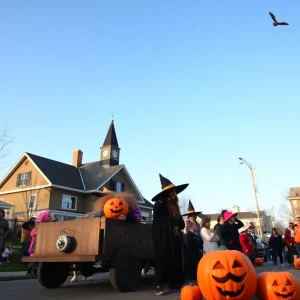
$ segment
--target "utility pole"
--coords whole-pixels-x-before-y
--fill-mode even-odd
[[[252,182],[254,192],[256,207],[257,214],[257,218],[259,229],[259,233],[262,237],[262,231],[260,218],[260,214],[258,202],[257,195],[257,191],[255,183],[254,172],[253,174],[253,169],[252,165],[247,162],[244,158],[240,157],[239,156],[239,160],[241,161],[241,164],[245,164],[250,170]]]
[[[274,206],[272,206],[272,226],[276,228],[276,225],[274,211]]]

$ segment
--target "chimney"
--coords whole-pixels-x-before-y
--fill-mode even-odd
[[[78,167],[82,165],[83,152],[80,150],[75,150],[73,153],[73,160],[72,165],[76,167]]]
[[[232,208],[232,213],[239,213],[240,212],[239,207],[240,206],[234,205]]]

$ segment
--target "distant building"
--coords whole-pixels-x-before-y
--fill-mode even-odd
[[[293,220],[296,220],[296,217],[299,216],[300,216],[300,187],[291,187],[289,190],[289,195],[285,198],[290,202],[291,208],[292,212],[291,210]]]
[[[124,164],[119,164],[120,152],[113,120],[112,121],[102,147],[99,154],[100,160],[93,162],[83,163],[83,153],[80,149],[73,152],[73,160],[72,164],[68,164],[29,153],[24,153],[20,158],[4,177],[0,182],[0,206],[5,204],[7,209],[11,210],[11,218],[26,219],[36,214],[42,210],[50,210],[60,221],[76,219],[80,218],[93,209],[93,204],[98,198],[92,194],[99,192],[105,187],[118,192],[125,191],[129,191],[135,194],[143,216],[147,218],[151,218],[153,205],[143,197]]]
[[[242,221],[245,225],[250,225],[250,223],[254,225],[256,227],[258,227],[257,220],[257,214],[253,212],[241,212],[239,208],[239,206],[235,205],[232,208],[232,212],[234,213],[238,213],[238,219]],[[218,214],[206,214],[207,217],[211,218],[211,228],[213,228],[217,223],[217,219],[220,214],[220,213]],[[264,213],[263,211],[260,211],[260,220],[262,220],[262,217]]]

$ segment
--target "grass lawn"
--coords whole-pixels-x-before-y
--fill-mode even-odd
[[[23,265],[21,262],[21,256],[22,258],[21,251],[21,245],[19,241],[20,240],[17,240],[13,242],[13,247],[14,251],[11,258],[11,262],[9,263],[4,263],[3,261],[1,266],[0,264],[0,272],[8,272],[23,271],[27,271],[28,267]]]

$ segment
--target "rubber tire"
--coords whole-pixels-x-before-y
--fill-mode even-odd
[[[38,280],[41,285],[46,288],[57,288],[61,286],[66,280],[69,275],[69,265],[68,263],[48,262],[40,262],[37,269],[37,274]]]
[[[121,292],[131,292],[136,290],[139,288],[141,276],[141,262],[139,258],[133,253],[133,251],[125,247],[120,247],[122,248],[117,249],[112,258],[111,264],[111,268],[109,269],[109,273],[110,281],[114,289],[115,289]]]

